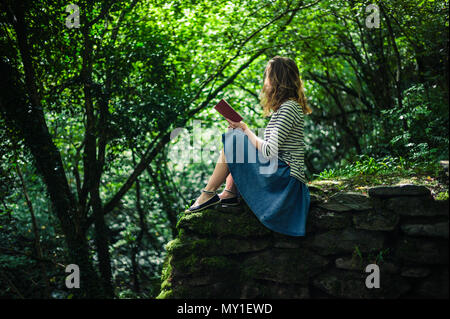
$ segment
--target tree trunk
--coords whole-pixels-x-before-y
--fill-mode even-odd
[[[53,205],[53,210],[56,214],[64,233],[68,251],[68,258],[67,263],[78,265],[80,269],[81,283],[81,288],[74,292],[80,296],[93,298],[104,296],[102,288],[91,261],[88,245],[83,227],[84,218],[80,213],[69,187],[60,155],[50,136],[41,107],[25,99],[26,94],[20,84],[19,78],[12,68],[5,63],[0,62],[0,86],[3,91],[0,97],[0,112],[6,123],[11,129],[18,131],[35,160],[38,171],[42,176]]]
[[[31,217],[33,233],[34,235],[34,244],[35,252],[38,258],[41,259],[38,263],[41,268],[42,278],[44,282],[45,287],[44,294],[45,298],[51,298],[50,289],[50,285],[49,280],[47,275],[47,271],[45,263],[41,260],[45,257],[43,257],[43,252],[42,247],[40,243],[40,237],[37,222],[34,211],[34,208],[28,194],[28,192],[23,175],[20,168],[18,162],[16,168],[21,184],[22,188]]]

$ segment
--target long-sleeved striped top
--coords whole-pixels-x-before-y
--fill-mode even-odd
[[[264,132],[264,141],[261,147],[262,155],[267,159],[276,156],[290,165],[291,171],[290,175],[307,184],[307,181],[304,172],[304,148],[305,148],[303,131],[304,125],[304,116],[302,108],[296,101],[290,100],[283,102],[277,111],[273,113],[269,122]]]

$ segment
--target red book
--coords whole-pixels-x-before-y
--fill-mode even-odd
[[[221,114],[226,118],[230,119],[231,121],[238,122],[242,121],[243,118],[223,99],[214,107],[220,114]]]

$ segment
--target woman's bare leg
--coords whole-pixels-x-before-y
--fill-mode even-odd
[[[215,191],[224,183],[226,178],[229,174],[228,166],[226,162],[224,153],[223,149],[222,149],[214,170],[205,188],[204,189],[208,191]],[[215,195],[213,195],[202,192],[200,196],[197,199],[193,206],[197,206],[202,204]]]
[[[226,180],[226,184],[225,189],[227,189],[235,193],[237,193],[237,188],[234,182],[234,180],[231,174],[231,173],[227,176]],[[224,191],[218,195],[221,199],[224,198],[232,198],[237,196],[236,194],[232,194],[228,192]]]

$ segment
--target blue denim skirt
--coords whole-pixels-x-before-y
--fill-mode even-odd
[[[263,157],[261,152],[252,144],[245,133],[240,129],[230,129],[222,135],[222,140],[226,161],[239,193],[260,222],[272,231],[292,236],[305,236],[305,226],[310,204],[310,193],[307,185],[290,175],[290,166],[285,162],[277,157],[268,160]]]

